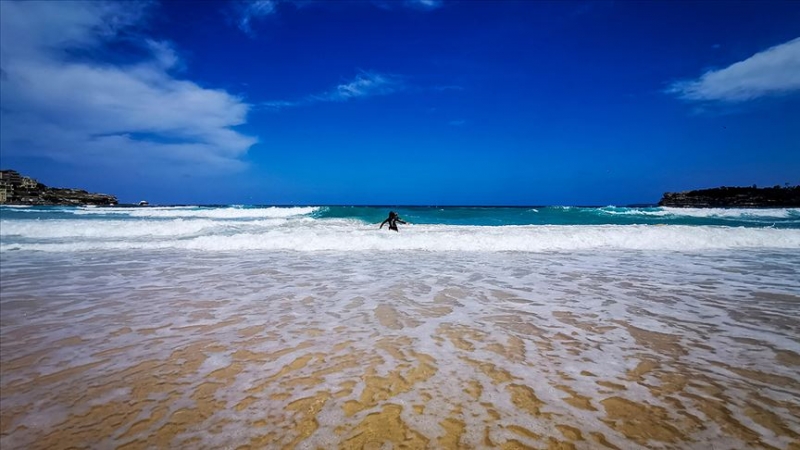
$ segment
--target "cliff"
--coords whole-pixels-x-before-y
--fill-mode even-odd
[[[0,204],[21,205],[70,205],[74,206],[87,205],[109,206],[118,204],[117,198],[112,195],[88,192],[80,189],[64,188],[55,188],[49,187],[29,177],[21,176],[18,172],[11,170],[2,170],[0,174]]]
[[[766,188],[748,187],[723,187],[674,193],[669,192],[664,194],[658,205],[672,207],[800,207],[800,186],[782,187],[778,186]]]

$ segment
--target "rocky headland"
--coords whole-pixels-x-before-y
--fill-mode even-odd
[[[15,205],[57,205],[78,206],[85,205],[108,206],[116,205],[118,202],[116,196],[98,193],[91,193],[81,189],[67,188],[57,188],[49,187],[31,178],[23,176],[13,170],[1,170],[0,175],[0,204]]]
[[[709,207],[800,207],[800,185],[783,187],[779,186],[762,188],[754,187],[722,187],[681,192],[666,192],[657,205],[671,207],[694,207],[698,208]]]

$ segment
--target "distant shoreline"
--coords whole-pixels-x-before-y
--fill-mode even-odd
[[[657,205],[665,207],[683,207],[706,208],[724,207],[769,208],[800,207],[800,186],[778,186],[762,188],[754,187],[728,187],[724,186],[716,188],[678,192],[666,192]]]
[[[56,188],[50,187],[32,178],[22,175],[14,170],[0,170],[0,204],[16,206],[28,205],[35,206],[84,206],[88,205],[101,206],[112,206],[118,203],[116,196],[98,193],[91,193],[81,189],[67,188]]]
[[[769,204],[765,205],[713,205],[709,206],[693,204],[681,205],[654,203],[642,203],[615,205],[611,204],[603,205],[457,205],[381,205],[359,204],[213,204],[189,204],[185,203],[175,204],[168,203],[162,204],[151,204],[144,206],[134,203],[102,204],[88,204],[66,203],[61,204],[49,203],[7,203],[0,203],[0,207],[87,207],[110,208],[187,208],[191,207],[204,208],[228,208],[233,207],[256,208],[281,208],[338,207],[401,209],[412,209],[445,208],[451,209],[462,208],[489,209],[496,208],[501,209],[505,208],[510,209],[571,208],[653,208],[664,207],[687,208],[726,208],[735,209],[739,208],[758,209],[791,208],[800,207],[800,204],[784,205]]]
[[[0,205],[17,206],[88,206],[111,207],[228,207],[235,206],[260,208],[277,207],[283,208],[296,207],[333,207],[406,208],[535,208],[562,207],[585,208],[621,207],[626,208],[676,207],[711,208],[775,208],[800,207],[800,186],[748,187],[723,187],[677,192],[665,192],[658,203],[635,203],[619,205],[608,204],[600,205],[481,205],[448,204],[444,205],[400,204],[212,204],[161,204],[119,203],[116,196],[97,193],[91,193],[81,189],[49,187],[31,178],[24,176],[13,170],[0,170]]]

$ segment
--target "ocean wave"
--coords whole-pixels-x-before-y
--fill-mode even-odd
[[[111,223],[81,232],[81,227],[61,228],[54,226],[20,228],[3,223],[1,250],[71,251],[135,249],[185,249],[209,251],[289,250],[294,251],[391,251],[401,250],[488,252],[508,251],[531,252],[598,250],[604,249],[697,251],[713,249],[758,248],[800,249],[800,230],[790,229],[668,225],[505,226],[501,227],[426,225],[405,225],[400,233],[389,232],[370,225],[360,225],[351,220],[308,221],[302,224],[282,225],[267,221],[243,225],[227,224],[223,227],[211,221],[142,222],[121,229]]]
[[[607,207],[597,209],[601,214],[628,216],[672,217],[677,218],[683,217],[700,218],[735,219],[759,218],[766,219],[785,219],[789,218],[800,217],[800,209],[796,208],[737,208],[733,209],[727,208],[675,208],[669,207],[647,208],[630,208]]]
[[[75,215],[112,215],[118,215],[136,218],[198,218],[221,219],[247,219],[270,218],[283,218],[310,215],[317,211],[320,207],[236,207],[214,208],[192,207],[134,207],[130,208],[78,208],[69,211]]]
[[[161,219],[138,220],[120,219],[93,220],[89,219],[61,220],[46,221],[34,220],[1,221],[0,237],[5,239],[23,238],[29,240],[78,239],[96,239],[101,241],[107,239],[174,238],[180,239],[201,234],[214,235],[230,235],[243,232],[260,232],[282,227],[302,228],[304,222],[310,222],[314,219],[301,217],[293,219],[291,223],[287,223],[285,219],[278,217],[244,221],[228,219],[224,220],[201,218],[184,218],[180,217],[167,220]]]

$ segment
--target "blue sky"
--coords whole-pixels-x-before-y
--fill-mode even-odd
[[[800,2],[446,1],[419,1],[85,2],[3,2],[0,9],[0,163],[53,186],[83,188],[117,195],[122,202],[259,204],[602,205],[658,202],[662,192],[720,186],[800,184]]]

